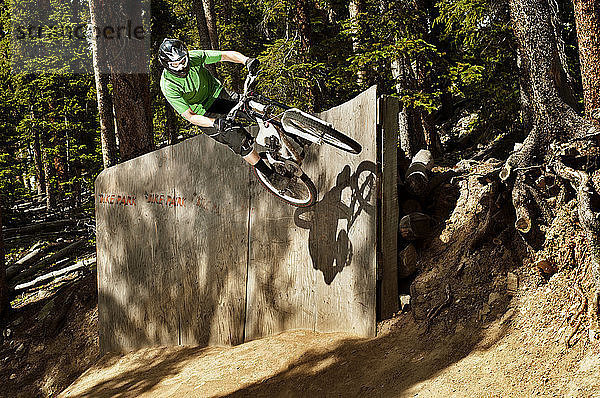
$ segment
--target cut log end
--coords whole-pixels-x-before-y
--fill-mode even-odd
[[[520,216],[522,217],[518,217],[515,223],[515,228],[519,231],[524,234],[526,234],[531,230],[532,222],[531,224],[531,219],[527,216]]]
[[[511,166],[507,164],[500,170],[499,176],[500,180],[504,182],[505,181],[510,177],[511,171]]]

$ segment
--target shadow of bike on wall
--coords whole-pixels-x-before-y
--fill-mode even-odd
[[[362,161],[353,174],[349,165],[345,166],[337,176],[335,186],[325,193],[322,199],[314,205],[308,208],[299,208],[295,210],[294,219],[296,226],[309,230],[308,247],[314,269],[319,270],[323,273],[325,283],[330,285],[338,274],[346,267],[351,264],[353,256],[353,246],[349,232],[363,212],[374,218],[376,211],[375,197],[377,169],[376,164],[370,161]]]

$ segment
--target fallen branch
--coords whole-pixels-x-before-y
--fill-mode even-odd
[[[41,276],[31,281],[26,283],[20,284],[14,287],[14,291],[16,292],[30,289],[46,283],[50,280],[58,277],[87,267],[91,265],[96,263],[96,257],[88,259],[82,260],[71,266],[55,271],[49,273]]]
[[[46,248],[39,247],[29,252],[23,257],[18,260],[12,265],[6,268],[6,279],[9,280],[19,273],[22,269],[34,263],[42,257],[46,249]]]
[[[11,285],[13,285],[17,282],[32,276],[40,270],[49,264],[54,263],[68,256],[80,248],[84,246],[87,240],[85,239],[81,239],[60,250],[56,253],[48,257],[43,259],[36,264],[32,267],[23,271],[19,274],[14,277],[10,282]]]
[[[50,240],[59,237],[63,237],[67,235],[83,235],[89,232],[87,229],[77,229],[79,230],[61,231],[56,232],[36,233],[21,236],[17,236],[5,239],[5,244],[15,245],[26,241],[30,241],[36,239],[46,239]]]
[[[65,220],[52,221],[26,225],[27,226],[12,228],[8,228],[3,232],[7,235],[24,235],[33,233],[41,231],[48,232],[53,232],[61,229],[65,227],[77,224],[79,220],[63,219]]]
[[[29,266],[34,264],[45,254],[53,250],[59,250],[69,244],[66,242],[60,242],[50,243],[43,246],[39,241],[26,255],[14,263],[7,267],[6,272],[6,280],[9,280],[13,278],[24,269]]]
[[[524,186],[524,177],[519,174],[516,178],[512,193],[512,199],[516,214],[515,228],[523,234],[527,234],[531,230],[532,222],[529,211],[526,205],[528,202],[528,196]]]

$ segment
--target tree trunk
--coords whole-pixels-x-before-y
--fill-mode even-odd
[[[5,253],[4,248],[2,228],[2,206],[0,202],[0,322],[1,322],[10,308],[9,295],[8,287],[6,283]]]
[[[192,8],[196,18],[196,24],[198,31],[200,43],[200,47],[203,49],[210,49],[212,48],[209,34],[208,30],[207,21],[204,8],[203,0],[192,0]]]
[[[408,159],[412,159],[418,151],[426,147],[425,137],[419,112],[413,108],[404,106],[399,115],[399,134],[400,146]],[[392,75],[396,83],[395,88],[397,94],[402,95],[405,90],[416,90],[416,79],[413,73],[409,60],[404,57],[395,58],[391,63],[391,67]]]
[[[210,40],[211,47],[213,50],[217,50],[220,48],[219,43],[217,27],[217,23],[213,0],[203,0],[203,5],[206,22],[206,26],[208,31],[208,35]]]
[[[299,38],[300,36],[302,58],[305,63],[310,63],[310,52],[312,45],[312,33],[310,15],[312,4],[310,0],[296,0],[295,5],[295,18],[298,28]],[[320,112],[321,102],[321,93],[318,82],[314,77],[309,80],[309,95],[311,99],[311,111],[316,112]]]
[[[192,0],[192,9],[194,13],[196,18],[196,24],[198,31],[201,49],[207,50],[212,49],[212,47],[206,15],[204,7],[204,0]],[[214,64],[210,64],[205,66],[214,76],[216,73],[216,69]]]
[[[224,66],[231,77],[231,87],[234,92],[239,93],[242,91],[239,65],[225,62]],[[231,24],[232,14],[232,0],[225,0],[223,3],[223,20],[226,26],[228,26]],[[225,50],[229,50],[226,47]],[[254,56],[250,54],[246,55]],[[227,43],[224,44],[227,45]]]
[[[561,60],[561,48],[553,19],[553,10],[548,0],[510,0],[511,20],[519,47],[520,67],[526,81],[525,103],[531,116],[532,127],[521,148],[509,157],[500,173],[500,178],[512,188],[512,198],[517,217],[515,227],[526,237],[533,224],[529,206],[536,202],[535,191],[527,182],[527,167],[542,163],[550,164],[556,156],[549,151],[551,142],[583,137],[600,133],[599,129],[588,120],[579,116],[571,105],[569,82]],[[588,237],[597,236],[600,229],[597,222],[589,222],[590,218],[596,220],[599,213],[592,208],[589,196],[593,189],[584,177],[572,179],[571,183],[578,192],[579,216],[582,227],[588,232]],[[599,308],[596,299],[600,293],[600,268],[598,244],[597,239],[589,238],[588,243],[592,249],[591,263],[596,285],[591,299],[594,304],[590,306],[590,334],[596,338],[600,332],[598,321]],[[555,167],[556,174],[568,176],[561,167]]]
[[[33,136],[33,153],[34,161],[36,176],[36,186],[38,195],[42,195],[46,190],[46,182],[44,169],[41,148],[39,131],[36,129]]]
[[[166,126],[167,139],[170,146],[176,143],[178,134],[177,129],[177,117],[171,105],[165,100]]]
[[[115,119],[113,111],[113,104],[112,97],[108,89],[108,84],[110,80],[109,68],[108,68],[106,48],[102,45],[104,41],[97,39],[92,41],[92,60],[94,68],[94,78],[96,85],[96,100],[98,104],[98,113],[100,121],[100,142],[102,146],[102,163],[105,168],[113,166],[119,162],[119,158],[115,128]],[[102,3],[98,0],[90,0],[90,13],[92,25],[96,26],[98,22],[99,12],[102,12]]]
[[[548,144],[555,138],[569,138],[586,135],[592,126],[576,114],[575,110],[566,103],[561,94],[569,91],[563,87],[567,83],[563,77],[566,73],[559,58],[560,53],[551,19],[551,10],[546,0],[510,0],[511,18],[519,45],[520,66],[526,82],[525,103],[532,114],[532,129],[520,151],[511,156],[507,163],[511,166],[530,166],[534,159],[534,155],[539,153],[544,154]]]
[[[109,93],[108,84],[110,80],[110,75],[105,73],[100,73],[100,71],[96,46],[94,40],[93,45],[94,73],[97,98],[97,102],[100,124],[101,145],[102,149],[103,167],[107,168],[118,163],[118,157],[114,119],[112,95]],[[90,0],[90,5],[93,3]]]
[[[120,154],[121,162],[137,157],[154,150],[151,101],[150,96],[149,75],[141,73],[133,74],[116,73],[111,75],[114,95],[113,99],[116,119],[116,123],[120,147]]]
[[[364,5],[363,4],[363,0],[350,0],[349,7],[349,15],[353,22],[352,22],[355,27],[353,32],[358,35],[358,25],[359,23],[358,18],[360,13],[363,12]],[[366,76],[366,71],[363,69],[359,69],[357,73],[357,82],[360,86],[365,82]],[[352,45],[353,53],[356,54],[359,50],[359,40],[357,36],[352,36]]]
[[[100,74],[109,73],[113,91],[112,99],[120,153],[120,160],[125,161],[144,154],[153,150],[154,146],[148,65],[148,51],[146,40],[116,40],[99,38],[96,47],[95,69],[99,70]],[[132,25],[149,23],[145,2],[134,2],[99,0],[90,0],[90,12],[96,28],[114,26],[115,21],[120,21],[124,16],[129,19],[128,24]],[[103,117],[107,126],[110,126],[110,106],[104,103]],[[102,84],[97,85],[102,89]],[[144,32],[144,36],[150,33]]]
[[[56,133],[54,141],[55,148],[58,147],[53,158],[53,169],[55,172],[56,182],[55,187],[59,202],[64,198],[66,193],[64,184],[68,181],[70,177],[68,171],[68,167],[66,151],[66,147],[63,147],[59,141],[64,138],[66,144],[67,137],[63,137],[59,134]]]
[[[55,182],[53,164],[49,158],[49,155],[45,149],[42,153],[42,158],[44,174],[45,182],[46,205],[47,211],[54,209],[56,202],[56,197],[55,199],[56,191],[54,188]]]
[[[600,121],[600,3],[596,0],[574,0],[575,20],[576,21],[583,90],[586,115]]]

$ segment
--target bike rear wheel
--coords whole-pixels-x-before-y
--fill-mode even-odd
[[[297,128],[310,135],[318,138],[324,142],[337,148],[354,154],[360,153],[362,149],[361,145],[353,139],[338,131],[324,122],[320,122],[297,112],[286,114],[287,121],[293,124]]]
[[[300,207],[308,207],[314,204],[317,198],[317,191],[314,184],[304,172],[299,176],[295,176],[291,177],[287,187],[283,189],[279,189],[273,186],[268,178],[261,172],[257,169],[253,167],[254,172],[257,178],[266,189],[272,194],[281,200],[293,206]],[[282,174],[285,172],[284,165],[277,164],[275,165],[271,165],[275,170],[275,172]],[[261,153],[261,158],[266,159],[266,154]]]

